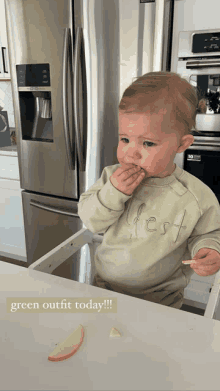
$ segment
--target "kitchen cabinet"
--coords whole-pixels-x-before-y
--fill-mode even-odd
[[[0,148],[0,257],[3,256],[23,261],[27,261],[25,240],[24,225],[22,203],[19,173],[17,153],[12,151],[13,147]]]
[[[6,20],[5,6],[5,2],[4,0],[0,0],[0,80],[9,80],[11,79],[10,74],[9,60],[8,53],[8,41],[7,37]]]

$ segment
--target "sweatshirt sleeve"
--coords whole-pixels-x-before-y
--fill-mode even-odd
[[[219,252],[220,254],[220,206],[215,194],[211,191],[206,192],[202,195],[204,202],[205,206],[201,209],[201,216],[198,221],[193,231],[188,240],[188,248],[191,254],[192,259],[198,251],[202,248],[210,248]]]
[[[121,216],[124,211],[125,207],[125,202],[133,196],[128,196],[118,190],[111,184],[110,177],[116,170],[118,167],[118,165],[113,166],[105,167],[103,171],[101,176],[96,183],[89,188],[85,193],[81,194],[78,205],[78,214],[81,219],[85,225],[91,232],[96,233],[104,233],[110,225],[111,226]]]

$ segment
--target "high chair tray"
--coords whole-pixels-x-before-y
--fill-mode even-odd
[[[49,274],[6,263],[0,261],[0,321],[1,325],[0,364],[4,369],[1,374],[1,390],[40,390],[142,390],[219,390],[220,322],[176,309],[134,298],[81,283],[54,276]],[[10,311],[9,299],[15,303],[29,302],[34,299],[36,303],[41,299],[46,303],[68,299],[100,301],[106,299],[117,300],[117,311],[103,313],[96,311],[78,313],[61,311],[50,313],[46,310],[42,313],[31,313],[24,309],[21,311]],[[48,356],[54,348],[65,340],[79,325],[83,325],[84,333],[83,342],[77,352],[71,357],[63,361],[55,362],[48,360]],[[118,338],[110,338],[110,331],[114,326],[122,335]]]

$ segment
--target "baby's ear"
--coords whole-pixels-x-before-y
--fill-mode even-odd
[[[177,153],[180,153],[185,151],[189,146],[193,144],[194,140],[194,139],[193,135],[186,135],[182,137],[180,146],[179,147],[177,151]]]

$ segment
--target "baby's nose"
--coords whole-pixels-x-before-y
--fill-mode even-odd
[[[134,157],[139,158],[141,157],[141,153],[139,152],[138,148],[134,147],[135,148],[129,148],[128,155],[128,156],[133,158]]]
[[[136,153],[131,154],[129,153],[126,157],[126,162],[134,165],[138,165],[138,160],[139,162],[141,158],[141,154],[138,152]]]

